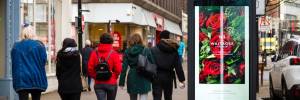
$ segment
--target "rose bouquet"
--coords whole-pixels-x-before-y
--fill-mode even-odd
[[[199,79],[200,83],[205,84],[244,84],[245,70],[245,54],[244,49],[245,51],[244,44],[245,24],[244,7],[223,7],[222,12],[220,6],[201,6],[199,14],[199,42],[200,40],[199,63],[200,68]]]

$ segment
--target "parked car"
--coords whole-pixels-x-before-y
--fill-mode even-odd
[[[270,87],[269,85],[270,92],[270,96],[272,100],[280,100],[284,98],[287,98],[284,100],[300,100],[300,38],[298,39],[295,38],[291,39],[283,45],[283,47],[279,49],[279,54],[275,55],[272,59],[272,62],[274,62],[274,65],[270,73]]]

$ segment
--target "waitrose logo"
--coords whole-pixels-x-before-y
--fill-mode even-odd
[[[213,42],[211,43],[210,44],[210,45],[215,46],[220,46],[218,47],[224,46],[225,47],[230,46],[234,46],[234,42]]]

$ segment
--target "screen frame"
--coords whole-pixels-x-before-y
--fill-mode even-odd
[[[255,0],[249,0],[249,1],[248,5],[241,5],[244,6],[248,6],[249,8],[249,41],[251,41],[249,45],[250,46],[249,51],[249,86],[249,100],[256,100],[256,93],[258,89],[258,67],[257,69],[258,63],[258,42],[257,27],[256,22],[257,24],[256,17],[256,6]],[[195,51],[195,24],[194,26],[195,20],[195,6],[200,6],[199,3],[200,0],[188,0],[188,27],[188,38],[189,36],[188,43],[188,100],[195,100]],[[229,6],[227,5],[218,5],[221,6]]]

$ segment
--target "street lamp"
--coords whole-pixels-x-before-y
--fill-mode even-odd
[[[121,22],[117,19],[115,20],[109,20],[108,27],[108,33],[111,33],[112,31],[111,27],[112,28],[111,26],[112,22],[116,22],[118,24]]]
[[[89,12],[89,10],[82,10],[82,5],[81,0],[78,0],[78,16],[76,17],[77,21],[76,23],[79,23],[77,25],[78,39],[78,48],[81,53],[82,50],[82,36],[83,32],[82,27],[82,12]]]

